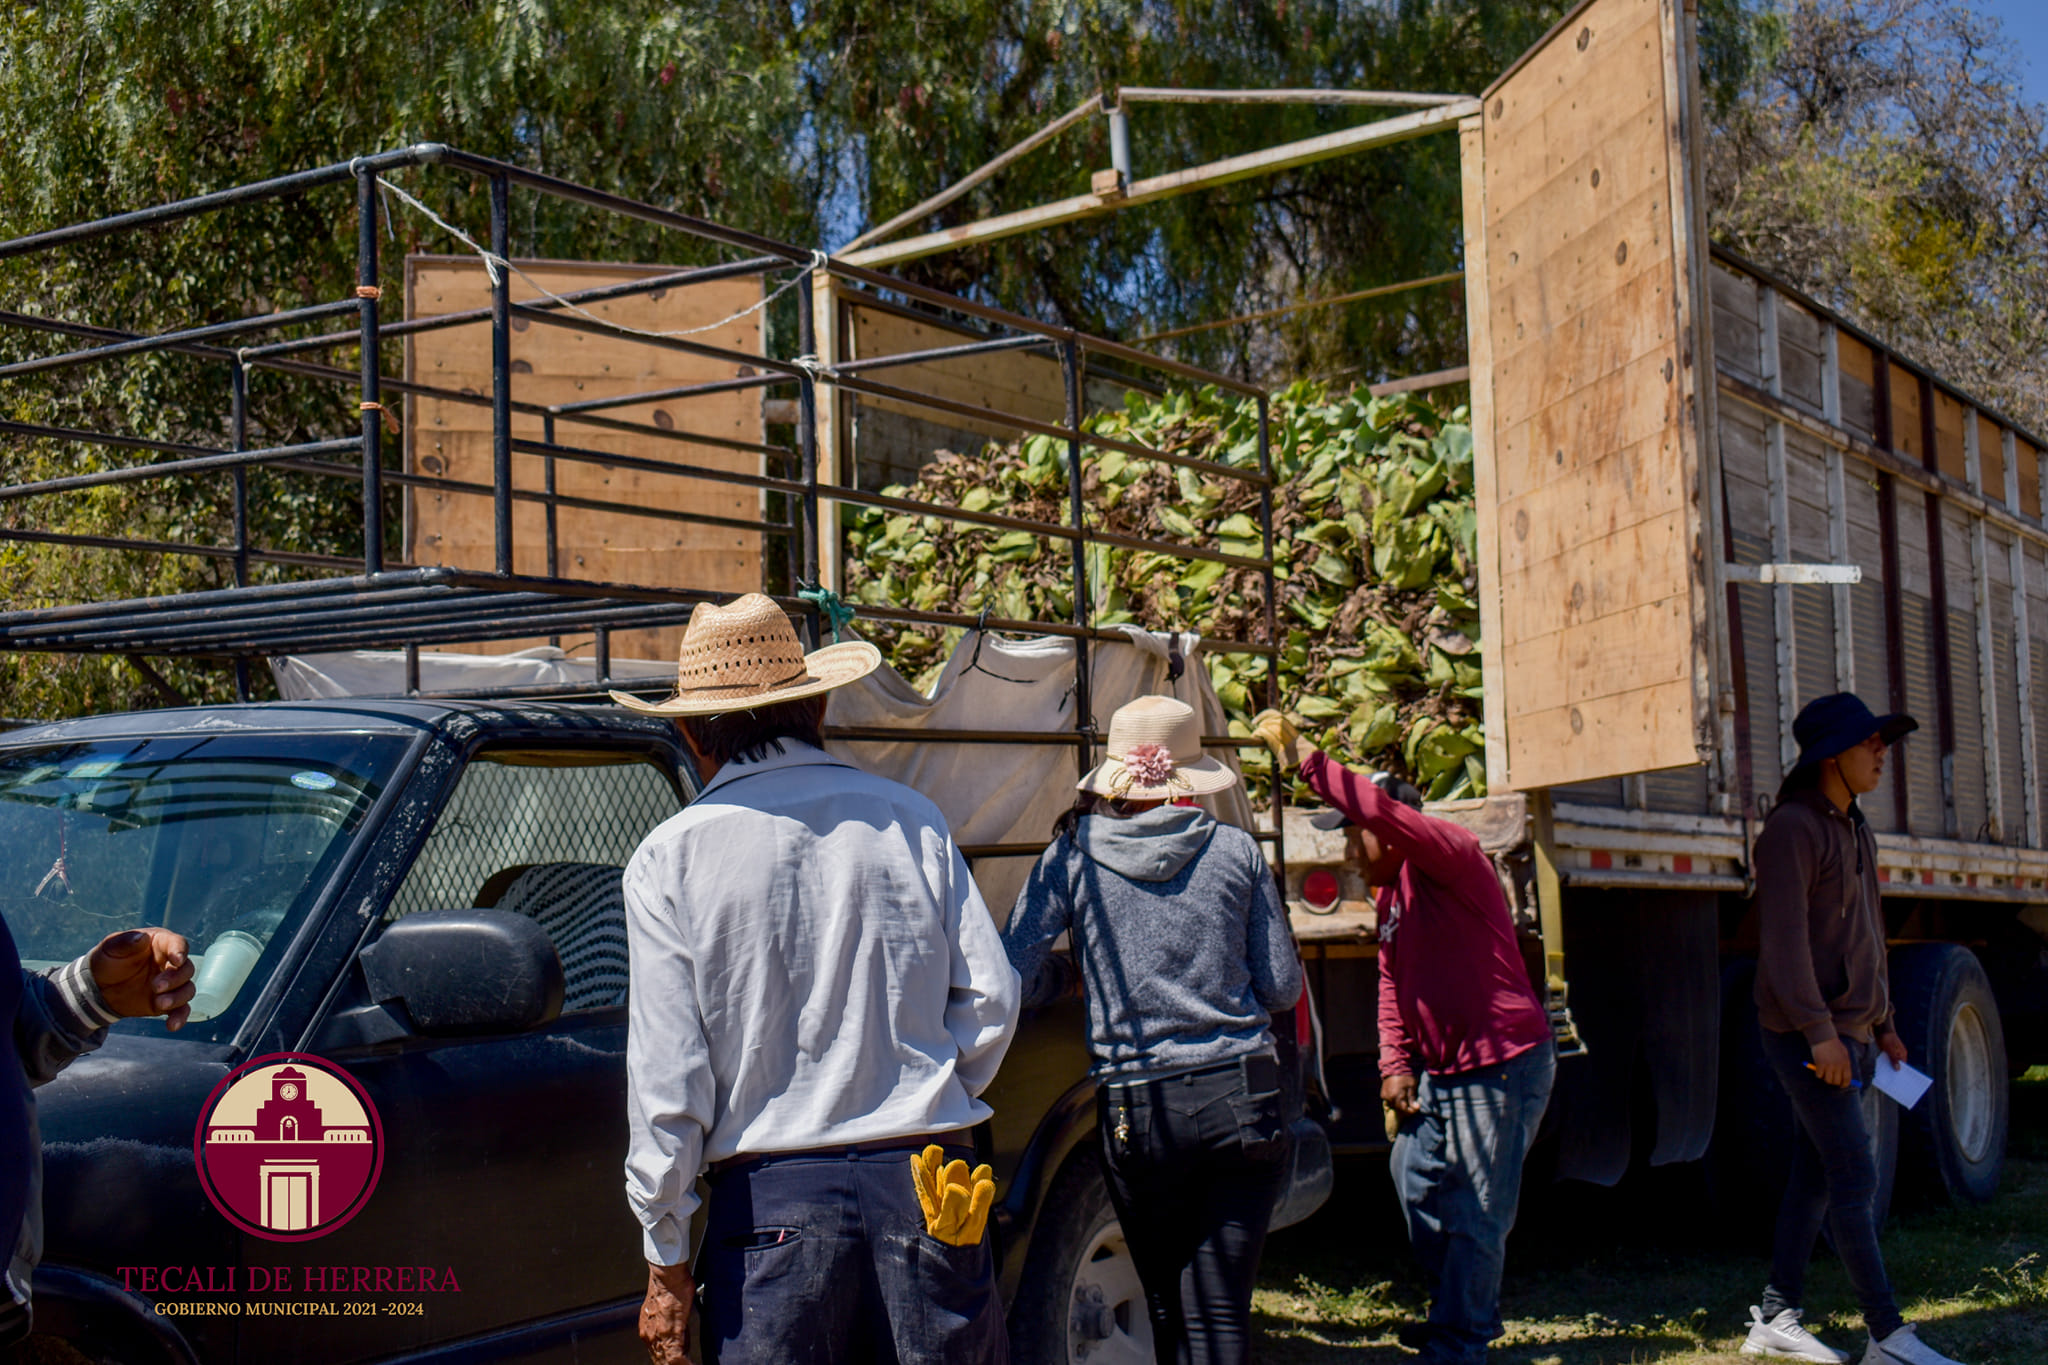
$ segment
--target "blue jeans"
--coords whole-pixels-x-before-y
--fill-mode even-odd
[[[1523,1163],[1547,1106],[1557,1065],[1552,1044],[1545,1042],[1498,1065],[1450,1075],[1423,1074],[1418,1083],[1419,1114],[1404,1119],[1389,1163],[1412,1243],[1434,1292],[1422,1359],[1432,1365],[1463,1365],[1484,1360],[1488,1343],[1504,1333],[1498,1307],[1505,1241],[1516,1215]]]
[[[1841,1038],[1850,1055],[1853,1074],[1864,1082],[1861,1091],[1830,1086],[1806,1068],[1813,1055],[1803,1035],[1762,1030],[1763,1049],[1791,1101],[1798,1131],[1790,1178],[1778,1212],[1770,1283],[1761,1308],[1767,1321],[1783,1309],[1801,1307],[1805,1273],[1824,1221],[1857,1296],[1870,1334],[1881,1341],[1902,1323],[1878,1245],[1873,1207],[1877,1183],[1868,1107],[1884,1102],[1872,1086],[1877,1054],[1875,1044]]]
[[[765,1157],[714,1176],[697,1270],[706,1365],[1005,1365],[1007,1343],[988,1239],[964,1248],[947,1245],[928,1235],[909,1164],[925,1141],[919,1138],[893,1150]],[[947,1147],[948,1159],[974,1160],[970,1150]]]

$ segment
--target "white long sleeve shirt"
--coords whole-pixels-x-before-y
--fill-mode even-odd
[[[643,1227],[645,1258],[663,1266],[685,1259],[695,1180],[704,1166],[725,1158],[963,1129],[992,1114],[977,1097],[993,1077],[1015,1029],[1022,993],[995,926],[938,809],[921,794],[787,739],[784,754],[723,767],[696,800],[649,835],[627,865],[623,888],[630,950],[627,1196]]]

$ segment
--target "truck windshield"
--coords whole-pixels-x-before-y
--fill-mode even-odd
[[[407,743],[397,736],[330,734],[144,737],[0,750],[0,906],[26,968],[48,970],[87,952],[108,933],[139,926],[166,926],[186,937],[195,960],[197,989],[190,1023],[175,1036],[217,1041],[229,1038],[395,768]],[[165,1033],[160,1019],[116,1024],[121,1031]]]

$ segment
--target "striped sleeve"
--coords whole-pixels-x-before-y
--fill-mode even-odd
[[[77,1035],[86,1035],[108,1027],[121,1017],[110,1009],[90,971],[90,954],[85,954],[54,970],[48,977],[53,989],[46,1000],[57,1022]]]

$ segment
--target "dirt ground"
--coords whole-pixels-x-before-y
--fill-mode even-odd
[[[1502,1305],[1509,1335],[1492,1352],[1499,1365],[1730,1365],[1755,1359],[1736,1354],[1766,1273],[1771,1206],[1760,1205],[1751,1217],[1719,1211],[1728,1224],[1755,1223],[1747,1238],[1714,1223],[1681,1178],[1637,1182],[1612,1191],[1571,1184],[1529,1191],[1511,1244]],[[2048,1360],[2048,1074],[2036,1072],[2016,1086],[2010,1154],[1999,1196],[1984,1206],[1935,1206],[1902,1193],[1882,1239],[1904,1313],[1938,1349],[1971,1365],[2040,1365]],[[1263,1340],[1259,1358],[1274,1365],[1392,1365],[1417,1358],[1396,1343],[1395,1325],[1422,1317],[1427,1296],[1404,1239],[1384,1159],[1341,1160],[1336,1197],[1308,1223],[1275,1235],[1268,1244],[1254,1307]],[[1860,1358],[1866,1337],[1845,1277],[1823,1245],[1807,1286],[1808,1323],[1824,1340]]]

